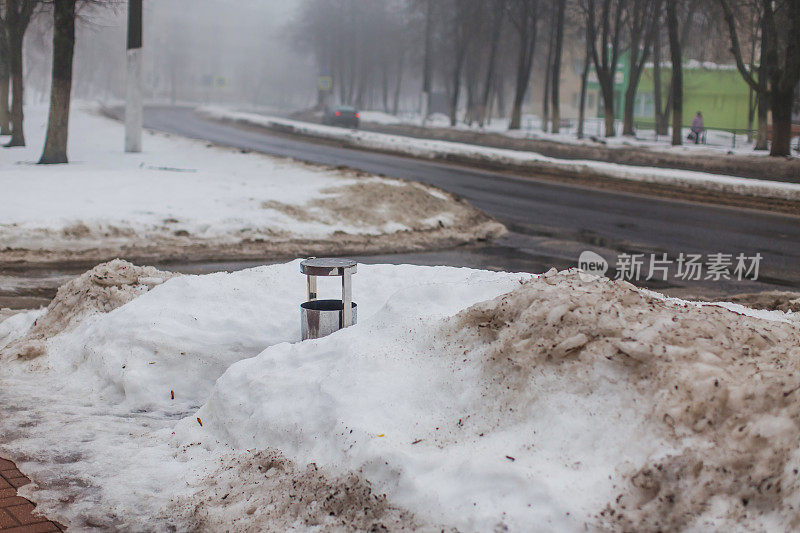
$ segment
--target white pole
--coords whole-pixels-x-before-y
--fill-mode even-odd
[[[127,82],[125,116],[125,152],[140,153],[142,149],[142,110],[143,106],[142,99],[142,48],[127,50]]]
[[[127,77],[125,119],[125,152],[141,153],[142,147],[143,93],[143,64],[142,41],[142,0],[129,0],[127,54]]]

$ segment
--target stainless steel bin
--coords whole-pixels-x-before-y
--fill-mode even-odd
[[[357,319],[357,305],[352,300],[352,276],[357,270],[357,264],[354,260],[335,258],[311,258],[301,262],[301,272],[307,275],[308,301],[301,304],[301,332],[303,340],[320,338],[356,323]],[[317,276],[342,276],[342,300],[331,299],[317,300]]]

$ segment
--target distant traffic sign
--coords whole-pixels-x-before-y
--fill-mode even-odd
[[[333,86],[333,80],[331,76],[318,76],[318,89],[321,91],[331,91]]]

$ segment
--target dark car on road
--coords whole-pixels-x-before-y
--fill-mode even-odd
[[[348,127],[351,128],[359,128],[359,113],[353,106],[336,106],[327,109],[323,117],[323,123],[327,125]]]

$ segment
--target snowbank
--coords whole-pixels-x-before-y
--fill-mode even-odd
[[[434,159],[444,159],[456,157],[474,161],[522,167],[532,172],[565,171],[578,176],[605,179],[618,179],[688,188],[695,188],[741,195],[789,200],[800,200],[800,184],[737,177],[683,170],[633,166],[586,160],[569,160],[547,157],[537,153],[452,142],[346,129],[248,113],[238,113],[215,107],[209,106],[198,108],[199,113],[215,119],[245,123],[319,138],[332,139],[355,146]]]
[[[0,348],[0,453],[10,453],[41,486],[26,490],[50,515],[71,525],[126,528],[173,526],[180,530],[328,528],[371,529],[578,531],[605,526],[615,530],[730,529],[791,529],[797,526],[800,414],[792,396],[800,389],[799,322],[795,314],[671,300],[628,284],[566,272],[535,276],[439,267],[360,265],[354,284],[360,324],[323,339],[299,342],[298,305],[306,289],[297,261],[228,274],[172,277],[107,313],[98,304],[68,329],[49,337],[39,355],[21,359],[14,350]],[[22,338],[34,315],[22,314],[0,323],[0,333]],[[331,283],[319,292],[337,290]]]
[[[695,144],[689,141],[679,146],[671,146],[671,127],[666,135],[656,135],[652,129],[638,129],[635,137],[622,135],[622,120],[617,120],[615,126],[617,137],[604,137],[605,126],[604,118],[586,117],[584,124],[585,138],[577,138],[577,120],[568,120],[569,124],[562,124],[559,133],[543,131],[541,117],[531,114],[522,114],[521,119],[521,129],[509,130],[509,119],[505,117],[494,117],[482,126],[459,121],[454,128],[446,115],[437,114],[424,121],[419,113],[411,112],[402,112],[395,116],[379,111],[361,110],[360,114],[363,122],[381,126],[402,124],[420,127],[453,129],[475,133],[498,134],[513,138],[544,140],[568,145],[593,146],[600,144],[609,148],[627,148],[634,147],[646,150],[693,157],[729,155],[733,154],[754,157],[765,157],[769,155],[769,150],[754,151],[754,141],[748,141],[746,134],[734,134],[724,130],[711,129],[707,130],[704,144]],[[682,129],[682,138],[686,140],[691,130],[688,126]],[[276,115],[265,110],[252,110],[259,114]],[[707,68],[718,68],[711,64],[707,63]],[[237,111],[251,111],[238,108]]]
[[[129,302],[139,295],[173,277],[174,273],[161,271],[151,267],[140,267],[118,259],[98,266],[61,286],[46,310],[33,312],[36,319],[26,330],[20,330],[15,328],[15,332],[25,331],[12,337],[11,330],[5,336],[6,342],[0,346],[4,353],[24,359],[31,359],[44,354],[46,339],[71,330],[90,316],[109,312]]]
[[[497,234],[502,228],[463,201],[430,186],[237,151],[215,147],[197,141],[145,133],[143,154],[122,154],[123,126],[78,104],[71,115],[70,165],[35,166],[46,124],[46,108],[39,106],[25,110],[30,147],[0,152],[0,244],[0,260],[58,261],[63,260],[88,261],[117,257],[198,258],[286,256],[378,249],[417,249],[439,244],[454,244]]]
[[[377,111],[361,110],[359,113],[361,122],[369,122],[379,124],[396,124],[403,123],[401,119],[395,116],[385,112]]]

